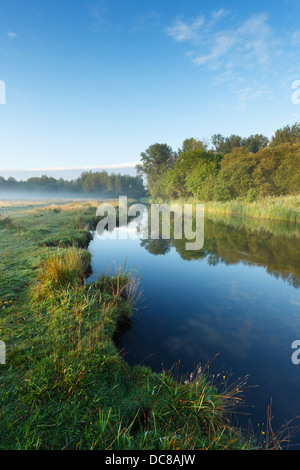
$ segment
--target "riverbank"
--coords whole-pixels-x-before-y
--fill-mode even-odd
[[[159,203],[166,202],[170,204],[174,203],[178,203],[182,204],[187,203],[194,204],[199,203],[204,204],[206,213],[209,214],[223,214],[260,219],[269,220],[288,221],[286,222],[299,223],[300,221],[300,195],[293,196],[267,197],[251,202],[244,199],[238,199],[226,202],[210,201],[204,202],[193,199],[183,200],[171,200],[165,201],[142,198],[143,203],[150,203],[155,202]]]
[[[97,220],[95,216],[97,201],[51,204],[10,204],[0,208],[1,276],[0,339],[6,343],[7,352],[6,365],[1,365],[0,392],[0,449],[21,450],[42,449],[177,450],[278,448],[280,443],[273,439],[270,427],[263,430],[259,436],[249,436],[233,426],[229,418],[242,405],[243,389],[246,385],[246,378],[231,384],[223,377],[220,384],[213,383],[204,366],[181,380],[170,372],[163,370],[158,374],[145,367],[130,367],[119,352],[113,340],[123,320],[129,321],[134,311],[136,296],[140,293],[138,278],[120,268],[116,273],[109,273],[90,285],[84,283],[90,272],[90,257],[87,247]]]
[[[272,197],[268,197],[252,202],[238,200],[220,203],[221,202],[208,202],[206,205],[206,210],[210,213],[216,213],[233,214],[245,217],[258,218],[262,219],[286,221],[294,223],[300,223],[300,195],[296,196]]]

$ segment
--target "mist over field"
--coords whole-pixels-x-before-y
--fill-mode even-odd
[[[10,176],[6,179],[0,175],[0,199],[7,199],[11,200],[20,199],[80,199],[105,199],[124,195],[134,198],[139,198],[145,196],[145,188],[141,176],[132,176],[128,174],[110,173],[104,170],[95,172],[89,171],[83,172],[80,176],[75,179],[71,179],[55,178],[47,175],[37,176],[29,178],[25,181],[19,181],[15,178]]]
[[[63,193],[49,194],[49,192],[43,191],[34,192],[30,191],[19,191],[13,192],[8,191],[0,192],[0,201],[34,201],[43,200],[50,201],[65,200],[63,201],[72,200],[91,200],[95,199],[95,197],[83,194],[81,195],[75,193]],[[97,199],[107,199],[106,195],[100,193],[97,195]]]

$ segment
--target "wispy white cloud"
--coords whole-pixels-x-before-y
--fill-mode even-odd
[[[105,27],[105,29],[111,26],[110,11],[107,0],[87,0],[85,3],[89,16],[88,28],[94,33],[101,32]]]
[[[114,164],[91,166],[67,167],[69,166],[59,167],[50,167],[28,168],[13,168],[15,169],[7,168],[0,168],[0,171],[28,171],[32,172],[51,171],[73,171],[78,170],[89,171],[105,169],[116,169],[129,168],[133,168],[141,162],[138,161],[131,162],[127,162]]]
[[[217,10],[214,10],[212,13],[212,19],[214,20],[218,20],[227,17],[229,14],[230,13],[229,10],[221,9]]]
[[[240,109],[244,109],[251,101],[259,99],[269,99],[273,96],[266,82],[266,76],[270,77],[277,66],[277,60],[285,46],[276,36],[271,28],[268,13],[258,13],[240,21],[227,10],[221,9],[213,12],[208,15],[202,15],[190,20],[176,19],[166,31],[168,35],[178,42],[184,41],[189,45],[189,49],[186,53],[196,66],[214,73],[213,83],[217,85],[227,85],[232,95],[239,102],[235,105]],[[292,37],[293,41],[300,41],[300,32],[296,31]]]
[[[243,24],[237,31],[237,35],[240,40],[245,51],[249,53],[258,63],[263,64],[267,62],[273,53],[275,48],[279,45],[278,41],[276,40],[268,23],[269,20],[268,15],[263,13],[255,15]]]
[[[220,9],[212,11],[212,12],[209,18],[206,18],[205,15],[199,15],[195,18],[188,21],[185,21],[179,18],[175,19],[172,25],[166,28],[166,33],[178,42],[189,41],[194,41],[198,42],[203,40],[207,34],[211,32],[212,28],[221,20],[225,18],[229,15],[229,11],[224,9]]]
[[[262,87],[257,84],[257,86],[250,86],[243,88],[236,89],[234,92],[237,98],[237,109],[242,110],[246,109],[251,102],[258,100],[270,100],[274,98],[272,91],[267,87]]]
[[[198,51],[190,54],[195,64],[201,66],[207,66],[213,69],[220,68],[224,66],[247,67],[257,64],[260,66],[267,64],[274,54],[279,44],[275,37],[269,24],[269,16],[265,13],[255,14],[245,21],[233,26],[233,19],[229,16],[230,12],[222,9],[217,11],[213,11],[209,18],[202,15],[192,20],[185,21],[177,19],[166,31],[168,35],[178,42],[187,41],[192,42]],[[298,35],[295,32],[294,41],[298,39]]]
[[[273,55],[275,48],[278,44],[273,35],[270,27],[268,23],[268,16],[265,14],[258,14],[253,16],[238,27],[230,29],[220,29],[216,31],[210,31],[210,34],[203,38],[204,53],[201,53],[194,58],[194,64],[201,65],[207,64],[216,68],[228,64],[228,61],[236,67],[247,66],[257,64],[261,66],[267,63]]]
[[[294,46],[299,46],[300,44],[300,30],[298,30],[294,31],[291,35],[291,44]]]
[[[17,37],[18,35],[18,33],[11,31],[10,30],[7,34],[7,36],[9,39],[13,39]]]
[[[184,22],[181,20],[177,19],[172,26],[166,28],[166,33],[178,42],[187,41],[193,40],[198,38],[200,34],[200,28],[204,25],[205,21],[204,16],[198,16],[195,20],[188,22]]]
[[[237,43],[237,38],[233,35],[227,32],[223,32],[216,35],[208,53],[204,54],[197,55],[193,60],[196,65],[203,65],[208,64],[214,68],[218,65],[218,61],[222,58],[229,52],[230,52]]]

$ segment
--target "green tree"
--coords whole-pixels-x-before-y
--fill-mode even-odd
[[[182,154],[180,153],[185,153],[190,151],[202,149],[207,149],[208,145],[204,142],[198,139],[192,138],[187,138],[189,139],[185,139],[180,149],[178,149],[178,155]]]
[[[255,134],[257,135],[251,135],[250,137],[243,139],[242,144],[242,146],[247,152],[256,153],[260,150],[267,147],[269,143],[269,139],[266,137],[260,134]]]
[[[194,197],[200,198],[204,197],[204,193],[202,191],[204,184],[209,177],[217,176],[220,166],[220,162],[223,158],[222,155],[216,154],[212,151],[208,151],[202,148],[197,148],[199,149],[189,151],[179,154],[173,168],[165,176],[165,189],[169,197],[181,198]],[[207,199],[208,193],[206,187],[205,196]]]
[[[271,140],[271,146],[274,147],[283,143],[289,143],[291,144],[300,143],[300,123],[296,123],[293,125],[288,125],[282,128],[277,130]]]
[[[248,153],[242,148],[240,149],[235,149],[232,153],[225,156],[221,163],[221,169],[218,174],[214,192],[214,197],[216,200],[225,201],[234,199],[238,197],[246,197],[249,190],[253,184],[253,179],[252,175],[259,161],[252,153]]]
[[[214,134],[211,139],[212,144],[215,152],[219,154],[223,154],[223,155],[231,153],[234,149],[242,147],[243,140],[240,136],[233,134],[229,137],[225,137],[220,134]]]
[[[176,153],[174,153],[171,147],[166,144],[161,144],[157,143],[150,146],[145,152],[141,153],[141,164],[137,165],[136,169],[139,176],[144,176],[146,179],[146,183],[151,195],[155,197],[160,195],[160,189],[158,183],[161,177],[168,169],[173,168],[174,163],[176,159]]]
[[[186,175],[185,180],[187,189],[193,197],[200,199],[206,200],[210,199],[208,191],[208,186],[204,184],[209,179],[212,183],[212,178],[216,177],[220,169],[220,163],[223,157],[220,155],[205,151],[202,150],[200,154],[199,150],[197,153],[197,162],[192,168]],[[185,158],[189,158],[188,153]]]

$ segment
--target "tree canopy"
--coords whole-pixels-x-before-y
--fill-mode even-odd
[[[146,177],[145,183],[151,196],[165,198],[194,198],[205,201],[212,200],[226,201],[242,197],[252,201],[261,196],[279,196],[300,193],[300,123],[292,126],[287,126],[276,131],[270,140],[266,137],[260,134],[251,135],[243,138],[234,134],[226,138],[220,134],[214,134],[211,139],[211,149],[200,140],[193,138],[186,139],[176,154],[168,144],[156,144],[148,148],[145,153],[141,154],[141,164],[137,167],[139,175]]]

